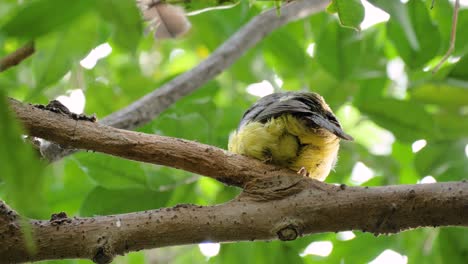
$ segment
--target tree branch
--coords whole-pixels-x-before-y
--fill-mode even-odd
[[[285,175],[296,176],[295,172],[287,169],[265,164],[257,160],[230,153],[215,147],[187,140],[142,133],[115,128],[94,122],[73,119],[66,115],[39,108],[32,105],[23,104],[10,98],[10,106],[27,130],[29,135],[42,138],[66,146],[79,149],[92,150],[108,154],[138,161],[168,166],[211,177],[225,183],[241,187],[253,179],[264,177],[267,172],[269,176]]]
[[[191,70],[180,75],[166,84],[141,98],[130,105],[104,118],[101,122],[107,125],[119,128],[128,129],[134,129],[149,122],[178,100],[194,91],[226,69],[236,60],[244,54],[247,50],[255,45],[266,36],[277,28],[281,27],[289,22],[297,20],[318,12],[324,10],[330,1],[326,0],[299,0],[284,5],[281,9],[279,15],[277,10],[274,8],[255,17],[248,23],[226,41],[205,60]],[[55,145],[51,145],[42,151],[46,158],[52,161],[60,159],[64,156],[74,152],[74,150],[63,149]]]
[[[4,206],[0,206],[0,240],[0,259],[9,262],[64,258],[87,258],[99,263],[109,263],[115,255],[142,249],[194,243],[205,241],[222,242],[248,240],[267,240],[271,239],[292,240],[302,235],[323,232],[349,230],[362,230],[377,234],[398,232],[410,228],[445,225],[468,226],[468,185],[467,181],[435,184],[377,187],[348,187],[344,185],[336,186],[301,177],[292,171],[264,164],[254,159],[232,154],[217,148],[190,141],[117,129],[90,121],[76,120],[65,114],[60,114],[10,99],[10,106],[31,135],[74,147],[94,150],[126,158],[174,167],[205,175],[226,183],[242,187],[245,191],[233,201],[221,205],[211,206],[180,205],[172,208],[109,216],[70,219],[61,214],[54,215],[51,221],[29,220],[36,252],[29,252],[21,232],[20,223],[16,214]]]
[[[22,61],[27,58],[35,52],[34,43],[32,42],[28,42],[28,43],[18,49],[17,50],[1,59],[0,60],[0,72],[2,72],[18,64]]]
[[[205,241],[220,242],[251,240],[293,240],[300,236],[322,232],[335,232],[349,230],[360,230],[377,234],[395,233],[410,228],[445,225],[468,226],[468,182],[463,182],[377,187],[376,188],[335,186],[296,176],[298,177],[278,177],[276,184],[268,185],[272,179],[264,181],[265,185],[257,189],[248,187],[240,197],[225,204],[213,206],[179,205],[175,207],[134,213],[86,218],[57,218],[56,214],[51,221],[30,220],[36,250],[33,254],[26,249],[17,217],[8,224],[1,226],[0,260],[9,263],[50,259],[73,258],[82,258],[91,259],[97,263],[108,263],[117,255],[128,252],[151,248],[198,243]],[[272,195],[278,195],[277,199],[272,201]]]

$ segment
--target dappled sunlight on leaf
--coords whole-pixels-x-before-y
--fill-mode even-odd
[[[419,181],[418,182],[418,183],[423,184],[431,183],[435,183],[438,181],[435,178],[429,175],[427,176],[426,176]]]
[[[92,69],[96,65],[97,61],[108,56],[112,51],[112,47],[107,43],[104,43],[91,50],[89,54],[84,58],[80,61],[80,65],[85,68],[88,69]]]
[[[251,84],[246,87],[247,92],[252,95],[260,97],[263,97],[270,94],[274,92],[274,89],[270,82],[266,80],[263,80],[262,82]]]
[[[330,255],[332,253],[333,247],[333,243],[329,241],[316,241],[318,242],[313,242],[307,246],[303,253],[301,253],[302,258],[303,257],[309,255],[314,255],[322,257],[326,257]]]
[[[422,149],[426,146],[427,142],[426,140],[422,139],[415,141],[412,145],[412,149],[413,153],[419,152]]]
[[[404,264],[408,263],[408,257],[400,254],[394,250],[388,249],[383,252],[376,258],[370,262],[368,263],[371,264]]]
[[[357,185],[359,185],[373,178],[375,174],[374,171],[361,162],[357,162],[353,168],[352,172],[351,173],[351,182]]]
[[[198,245],[201,253],[206,257],[209,258],[218,255],[221,245],[218,243],[202,243]]]
[[[337,235],[337,239],[342,241],[346,241],[354,239],[357,236],[351,231],[344,231],[342,232],[338,232]]]

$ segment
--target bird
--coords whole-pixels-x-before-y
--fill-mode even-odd
[[[316,93],[302,91],[300,92],[279,92],[270,94],[261,98],[245,112],[236,130],[229,135],[228,151],[257,159],[262,161],[291,169],[303,175],[323,182],[336,164],[340,139],[352,141],[353,137],[345,133],[336,117],[322,96]]]

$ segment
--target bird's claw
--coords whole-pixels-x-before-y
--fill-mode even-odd
[[[305,167],[301,167],[299,171],[297,171],[297,175],[298,174],[305,177],[309,177],[309,173]]]

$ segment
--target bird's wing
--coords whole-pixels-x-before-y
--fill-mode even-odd
[[[324,128],[335,134],[337,136],[344,139],[352,140],[352,137],[346,134],[342,129],[338,121],[331,111],[325,110],[319,97],[313,96],[303,93],[277,93],[262,98],[245,113],[240,125],[240,128],[250,122],[258,122],[265,123],[270,119],[285,114],[290,114],[305,121],[307,125],[312,128]]]
[[[253,118],[252,121],[262,122],[266,122],[270,118],[279,116],[283,114],[303,115],[307,115],[311,113],[311,109],[307,105],[300,101],[291,99],[281,101],[277,101],[272,103],[266,107]]]

